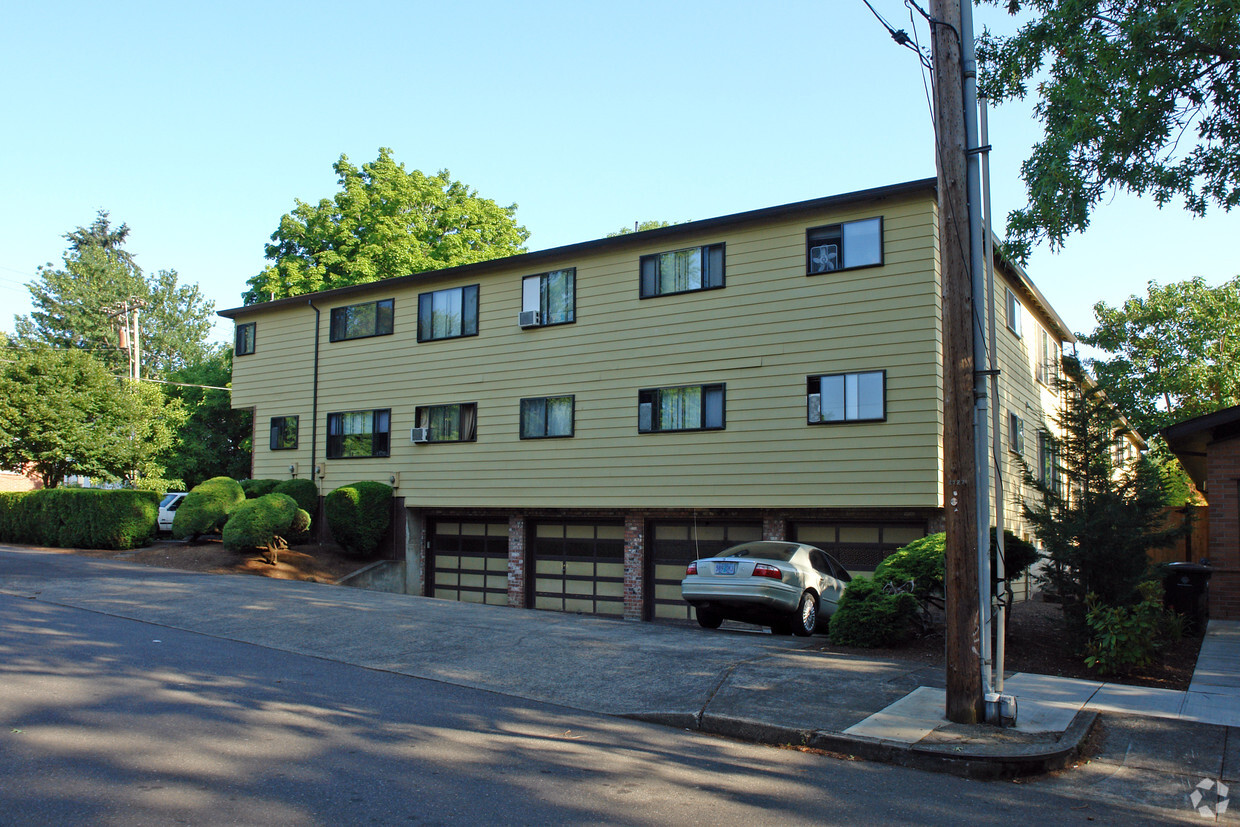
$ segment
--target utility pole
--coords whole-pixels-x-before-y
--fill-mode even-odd
[[[978,723],[984,719],[984,698],[982,690],[977,512],[979,492],[976,479],[975,400],[975,370],[973,330],[974,306],[971,273],[971,250],[961,34],[961,0],[932,0],[931,5],[938,188],[944,385],[944,481],[946,545],[945,576],[946,618],[946,713],[949,720],[959,723]]]

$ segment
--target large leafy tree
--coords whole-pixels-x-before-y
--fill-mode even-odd
[[[14,318],[16,339],[27,344],[39,343],[88,351],[118,373],[128,370],[128,352],[120,346],[121,307],[143,305],[138,312],[143,377],[160,376],[204,358],[215,304],[204,297],[196,285],[179,284],[176,271],[162,270],[148,276],[136,264],[124,246],[130,229],[125,224],[113,229],[107,211],[100,211],[94,223],[65,234],[69,244],[59,268],[49,264],[39,268],[36,278],[27,286],[32,298],[32,313]]]
[[[183,480],[189,489],[207,479],[221,476],[242,479],[250,475],[252,443],[252,413],[247,410],[235,410],[231,408],[229,392],[215,389],[228,386],[231,377],[232,351],[230,347],[213,353],[200,363],[183,368],[171,375],[170,380],[183,384],[164,386],[168,395],[180,401],[187,411],[187,418],[167,456],[166,466],[168,476]]]
[[[244,300],[246,304],[487,260],[523,252],[529,232],[515,221],[516,204],[502,207],[452,178],[446,169],[431,177],[395,161],[389,148],[380,148],[378,158],[357,168],[343,154],[334,166],[341,190],[333,197],[311,204],[297,200],[294,210],[282,217],[265,250],[271,264],[251,279]]]
[[[1228,210],[1240,202],[1240,0],[984,0],[1013,14],[1033,13],[1033,19],[1008,38],[986,31],[978,42],[978,56],[984,70],[980,90],[996,101],[1025,98],[1032,88],[1036,98],[1034,110],[1046,133],[1021,168],[1028,192],[1028,205],[1009,214],[1009,247],[1018,258],[1027,254],[1032,244],[1045,238],[1055,250],[1070,234],[1087,228],[1092,209],[1114,189],[1152,196],[1160,206],[1180,197],[1189,211],[1201,216],[1211,204]]]
[[[1100,301],[1093,307],[1098,324],[1092,333],[1080,337],[1083,342],[1107,352],[1107,356],[1091,360],[1090,367],[1111,398],[1143,435],[1152,435],[1169,424],[1240,403],[1240,276],[1219,286],[1210,288],[1201,277],[1162,286],[1150,281],[1146,296],[1132,296],[1117,308]]]
[[[173,437],[185,414],[179,401],[167,399],[157,385],[120,379],[102,362],[81,349],[59,350],[43,345],[28,347],[8,347],[0,375],[0,467],[32,467],[49,489],[60,485],[68,474],[79,474],[113,480],[163,476],[160,456],[172,446]]]

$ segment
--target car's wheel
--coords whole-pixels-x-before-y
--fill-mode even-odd
[[[723,617],[717,612],[711,609],[705,608],[699,608],[695,610],[697,621],[701,627],[708,629],[718,629],[721,625],[723,621]]]
[[[771,625],[771,632],[773,635],[786,636],[793,634],[793,626],[791,622],[787,620],[782,620],[776,622]]]
[[[796,635],[807,637],[813,634],[817,625],[818,613],[818,603],[816,597],[807,590],[802,596],[796,615],[792,620],[792,628]]]

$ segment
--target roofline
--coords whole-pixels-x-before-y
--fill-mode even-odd
[[[1006,268],[1025,292],[1026,298],[1030,298],[1040,311],[1057,328],[1056,332],[1067,342],[1077,344],[1078,340],[1065,321],[1061,318],[1025,271],[1023,267],[1002,252],[1000,239],[992,234],[995,253],[1002,267]]]
[[[1240,405],[1203,415],[1165,427],[1160,432],[1166,440],[1178,439],[1192,435],[1196,433],[1221,426],[1240,422]]]
[[[316,292],[218,311],[217,316],[233,319],[251,313],[304,305],[309,300],[331,299],[374,290],[377,286],[392,287],[436,279],[480,274],[503,267],[534,265],[546,260],[661,239],[821,210],[857,202],[888,198],[919,192],[936,192],[937,178],[926,178],[900,183],[705,219],[659,228],[572,244],[490,260]]]

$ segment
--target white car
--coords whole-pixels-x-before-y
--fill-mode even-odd
[[[160,503],[159,507],[157,527],[160,532],[171,532],[175,513],[188,494],[185,492],[168,492]]]
[[[801,543],[777,541],[758,541],[731,547],[715,557],[696,560],[689,564],[681,586],[683,598],[694,607],[698,622],[704,628],[717,629],[725,619],[770,626],[773,634],[810,636],[836,610],[839,600],[851,579],[849,573],[830,555],[818,548]]]

